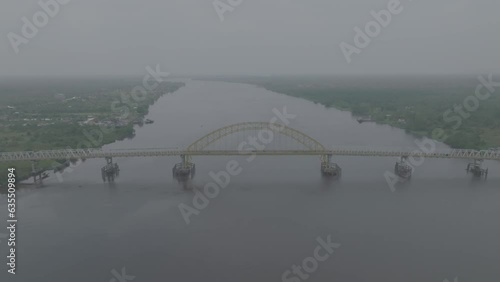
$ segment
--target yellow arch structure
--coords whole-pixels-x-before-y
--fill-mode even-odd
[[[310,150],[315,151],[325,151],[326,149],[321,143],[304,133],[280,123],[258,122],[246,122],[242,123],[239,123],[223,127],[208,134],[202,137],[187,147],[186,151],[200,151],[205,149],[216,141],[220,140],[229,135],[240,132],[249,131],[269,130],[275,133],[289,137],[300,143]]]

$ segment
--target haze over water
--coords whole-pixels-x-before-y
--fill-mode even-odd
[[[341,247],[313,273],[307,281],[360,281],[411,282],[452,280],[456,276],[461,281],[498,281],[500,277],[500,188],[500,163],[485,162],[490,172],[487,181],[475,180],[464,172],[468,161],[452,160],[427,160],[415,170],[412,180],[392,193],[384,177],[384,172],[393,170],[396,158],[343,157],[334,159],[343,169],[342,180],[327,184],[321,179],[319,158],[315,157],[259,157],[249,164],[244,157],[195,157],[197,172],[193,183],[194,189],[212,181],[208,173],[222,171],[229,160],[237,160],[243,169],[215,199],[186,225],[178,209],[180,203],[192,204],[193,190],[184,188],[172,179],[171,169],[179,157],[115,159],[122,171],[114,184],[102,183],[100,172],[105,160],[88,160],[69,173],[65,173],[63,184],[53,178],[47,179],[43,188],[30,188],[19,191],[18,274],[8,281],[110,281],[112,268],[120,271],[123,267],[139,281],[281,281],[281,273],[311,256],[317,244],[316,238],[330,235]],[[416,148],[415,138],[401,130],[371,123],[360,124],[348,113],[244,84],[190,81],[176,93],[163,96],[150,110],[149,117],[156,122],[137,129],[135,138],[108,145],[104,149],[185,147],[209,132],[230,124],[249,121],[268,121],[275,116],[272,109],[286,107],[288,113],[297,115],[289,125],[316,139],[329,148],[334,146],[368,148]],[[6,211],[6,199],[2,194],[0,210]],[[8,277],[2,270],[0,278]]]

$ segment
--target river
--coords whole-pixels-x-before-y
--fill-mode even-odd
[[[485,162],[490,172],[487,181],[474,179],[465,173],[467,162],[459,160],[425,160],[423,165],[416,167],[412,180],[392,192],[383,175],[393,169],[396,158],[372,158],[342,157],[333,159],[343,168],[343,179],[330,183],[321,180],[318,157],[259,157],[248,163],[245,157],[195,157],[197,172],[191,188],[185,188],[172,179],[171,169],[180,158],[141,158],[117,159],[122,173],[112,184],[102,182],[100,168],[105,164],[105,160],[88,160],[63,175],[63,183],[54,177],[45,180],[44,187],[23,189],[18,192],[18,263],[16,276],[6,274],[6,242],[1,237],[2,265],[1,281],[38,282],[73,281],[120,281],[117,277],[123,270],[128,276],[126,281],[231,281],[246,282],[282,281],[282,274],[312,256],[320,238],[340,244],[326,260],[317,262],[317,269],[308,274],[307,281],[329,281],[440,282],[458,277],[460,281],[498,281],[500,277],[500,162]],[[188,81],[186,86],[174,93],[163,96],[151,107],[148,117],[156,123],[137,128],[134,138],[107,145],[105,149],[185,147],[207,133],[230,124],[249,121],[268,121],[275,116],[273,109],[285,109],[295,116],[288,125],[305,133],[327,146],[416,148],[415,138],[402,130],[372,123],[360,124],[348,113],[246,84]],[[238,160],[242,173],[231,178],[229,185],[187,224],[179,211],[179,203],[191,204],[195,190],[212,181],[209,172],[223,171],[229,160]],[[1,195],[0,209],[3,216],[7,208],[5,195]],[[299,276],[291,274],[288,281],[303,281]]]

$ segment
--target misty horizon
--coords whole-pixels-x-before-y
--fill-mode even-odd
[[[2,60],[0,75],[70,75],[142,75],[146,66],[160,64],[165,71],[185,76],[202,75],[331,75],[348,74],[352,75],[435,74],[479,74],[500,72],[500,38],[493,36],[500,26],[500,21],[496,11],[500,10],[500,2],[485,0],[441,1],[437,3],[401,0],[399,14],[393,14],[390,21],[359,54],[353,54],[351,63],[347,63],[340,45],[344,42],[354,47],[355,27],[361,28],[374,19],[372,13],[386,9],[391,1],[386,0],[368,1],[332,1],[320,0],[304,2],[284,0],[270,3],[266,1],[245,1],[223,13],[221,18],[211,1],[122,1],[118,2],[74,1],[64,4],[32,38],[24,38],[28,43],[18,43],[16,55],[11,39],[13,33],[23,38],[24,17],[33,24],[33,16],[42,9],[36,0],[6,3],[0,13],[2,19],[0,53]]]

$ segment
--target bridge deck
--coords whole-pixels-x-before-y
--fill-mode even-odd
[[[323,155],[342,156],[379,157],[388,157],[411,156],[429,158],[468,159],[500,160],[500,151],[451,150],[438,150],[429,154],[418,150],[399,150],[373,149],[365,150],[353,149],[313,150],[269,150],[257,151],[219,150],[207,150],[193,151],[173,149],[139,149],[117,150],[85,149],[75,150],[69,149],[67,150],[54,150],[31,152],[8,152],[0,153],[0,162],[40,160],[73,159],[86,159],[112,157],[114,158],[129,157],[152,157],[175,156],[185,155],[196,156],[242,156],[252,154],[264,156],[319,156]]]

